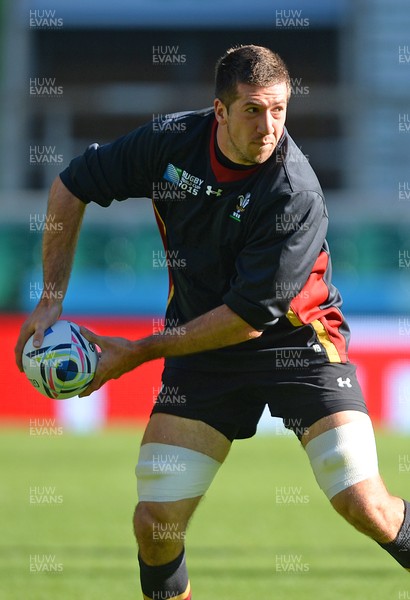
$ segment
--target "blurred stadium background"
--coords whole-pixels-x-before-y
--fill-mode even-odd
[[[351,358],[355,361],[374,422],[379,426],[377,437],[382,474],[394,493],[408,497],[410,410],[410,16],[408,0],[206,0],[0,0],[1,87],[0,136],[0,309],[2,398],[0,404],[0,506],[2,538],[0,545],[0,600],[133,599],[138,586],[130,519],[135,499],[133,472],[140,436],[160,383],[161,361],[152,362],[108,385],[87,399],[53,402],[38,395],[14,365],[13,349],[20,325],[41,294],[41,242],[48,187],[55,176],[91,142],[105,143],[154,118],[160,123],[167,113],[204,107],[213,103],[213,63],[231,44],[246,43],[264,44],[282,54],[291,70],[293,90],[287,128],[312,163],[325,190],[330,216],[329,240],[333,256],[334,282],[341,290],[352,331]],[[345,525],[324,501],[295,437],[286,433],[279,420],[262,420],[260,431],[272,433],[233,447],[223,473],[202,504],[189,533],[189,559],[196,598],[279,598],[378,600],[410,598],[406,576],[377,547]],[[161,327],[167,292],[167,273],[154,259],[163,250],[149,198],[114,204],[109,210],[88,207],[63,315],[103,334],[138,338]],[[280,573],[282,561],[302,565],[309,575]],[[52,570],[65,571],[63,580]]]
[[[2,1],[1,131],[0,304],[3,339],[11,350],[22,318],[33,308],[41,292],[40,246],[45,217],[47,189],[55,176],[91,142],[108,142],[153,117],[160,122],[168,113],[211,105],[213,98],[213,68],[216,59],[233,43],[266,44],[284,56],[292,74],[293,93],[287,126],[316,170],[326,194],[331,220],[329,239],[334,261],[334,280],[344,296],[344,309],[352,324],[352,350],[373,416],[380,424],[410,430],[410,178],[408,169],[410,153],[409,81],[410,69],[410,14],[405,0],[309,1],[286,3],[268,0],[195,3],[181,0],[120,0],[115,3],[90,0],[83,2],[38,0]],[[90,206],[82,233],[64,314],[101,332],[137,337],[151,332],[160,324],[166,300],[167,274],[154,259],[162,250],[149,199],[128,201],[106,210]],[[111,420],[145,420],[159,384],[160,361],[109,385],[89,406],[89,417],[95,426]],[[1,365],[6,389],[0,412],[3,421],[56,415],[55,411],[71,412],[69,407],[41,400],[16,372],[11,357]]]
[[[145,421],[159,385],[161,362],[152,363],[116,382],[110,382],[98,397],[75,408],[76,402],[54,403],[38,396],[14,367],[11,353],[21,320],[34,306],[41,290],[41,233],[44,227],[47,189],[55,176],[91,142],[105,143],[152,118],[161,119],[171,112],[203,107],[212,104],[214,61],[231,45],[241,43],[265,44],[284,56],[292,75],[293,93],[287,127],[313,165],[325,190],[331,221],[328,237],[333,257],[334,281],[344,296],[344,310],[352,325],[351,357],[356,363],[372,414],[377,423],[410,432],[410,134],[409,92],[410,64],[410,15],[407,0],[304,0],[284,3],[276,0],[189,2],[185,0],[83,0],[2,0],[1,5],[1,80],[0,247],[0,320],[8,357],[1,362],[3,393],[0,415],[3,422],[52,417],[78,428],[96,427],[110,421]],[[162,249],[149,199],[119,203],[107,210],[90,206],[83,229],[63,315],[103,333],[133,337],[149,334],[160,324],[167,294],[167,269],[155,268],[155,257]]]

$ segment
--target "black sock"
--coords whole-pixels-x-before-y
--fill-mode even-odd
[[[138,556],[140,571],[141,588],[144,596],[144,600],[191,600],[190,584],[188,578],[187,570],[185,560],[185,551],[183,550],[179,556],[169,563],[159,566],[150,566],[144,563],[140,556]]]
[[[401,527],[395,540],[388,543],[378,543],[384,549],[404,568],[410,570],[410,503],[404,500],[404,519]]]

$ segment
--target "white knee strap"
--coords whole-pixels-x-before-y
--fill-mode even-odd
[[[202,496],[208,489],[221,464],[217,461],[202,453],[178,446],[158,443],[148,443],[141,446],[138,464],[136,468],[138,497],[140,501],[162,502],[173,501]]]
[[[320,487],[330,499],[338,493],[359,482],[378,474],[378,467],[377,454],[373,429],[370,419],[361,419],[340,426],[321,434],[306,444],[305,449],[309,457],[315,477]]]

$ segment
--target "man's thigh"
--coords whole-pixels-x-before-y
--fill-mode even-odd
[[[151,443],[166,444],[178,447],[187,448],[206,455],[221,463],[224,461],[230,449],[231,443],[224,435],[212,427],[203,422],[198,420],[190,419],[164,413],[155,413],[151,417],[144,434],[141,445]]]
[[[369,417],[364,412],[352,410],[348,410],[344,411],[340,411],[326,416],[316,421],[308,428],[304,432],[301,439],[301,442],[304,448],[310,440],[311,441],[323,433],[349,423],[356,422],[361,422],[366,423],[369,421]]]

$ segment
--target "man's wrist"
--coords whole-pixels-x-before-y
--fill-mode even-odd
[[[162,358],[164,355],[164,349],[160,343],[159,336],[150,336],[132,342],[132,352],[138,360],[138,364],[142,364],[156,359]]]
[[[59,292],[54,292],[54,297],[51,297],[50,292],[43,291],[42,295],[38,303],[39,306],[49,309],[56,307],[60,309],[60,313],[62,310],[62,298],[61,296],[61,300],[57,294],[59,294]],[[61,291],[61,295],[62,297],[62,293]],[[57,296],[57,300],[56,298],[55,296]]]

